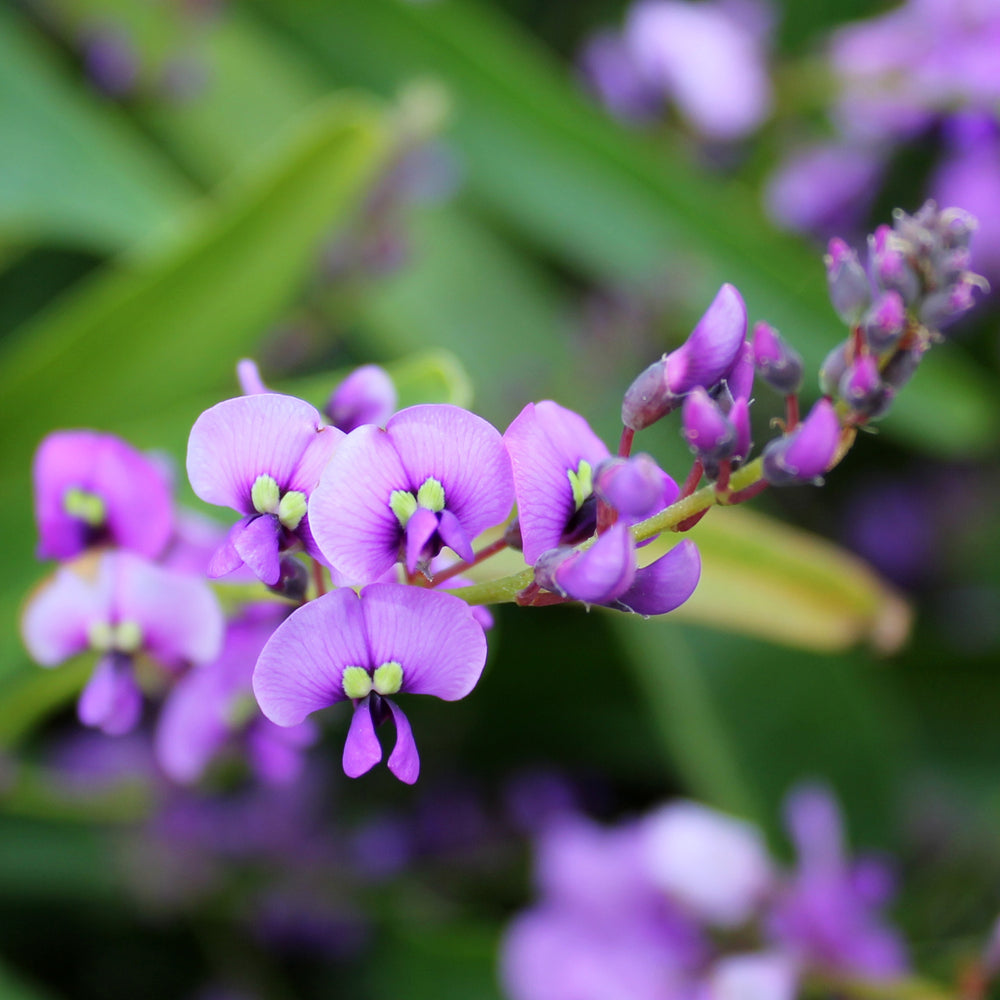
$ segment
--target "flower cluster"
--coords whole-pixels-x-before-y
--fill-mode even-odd
[[[693,595],[702,567],[696,543],[686,538],[648,558],[645,543],[669,531],[687,532],[715,505],[741,503],[769,485],[817,482],[849,449],[857,426],[882,414],[944,325],[967,309],[983,280],[969,270],[968,240],[975,223],[965,212],[928,206],[871,236],[867,268],[842,241],[833,241],[827,261],[831,299],[850,332],[822,369],[824,396],[799,420],[802,360],[767,323],[750,324],[737,288],[724,284],[686,340],[642,370],[622,397],[622,437],[614,455],[580,415],[549,399],[525,405],[503,434],[483,418],[455,405],[426,403],[398,410],[390,377],[374,365],[358,369],[336,389],[321,412],[302,399],[269,390],[250,360],[237,365],[243,393],[201,413],[190,432],[186,465],[191,486],[201,499],[239,515],[227,533],[175,511],[164,466],[108,434],[62,431],[44,440],[35,460],[39,555],[65,563],[28,605],[23,628],[28,649],[45,666],[89,650],[100,658],[79,703],[80,719],[109,733],[126,733],[139,722],[143,692],[166,695],[155,744],[162,768],[177,781],[196,781],[216,756],[234,747],[264,780],[287,781],[298,773],[300,752],[317,738],[309,715],[343,701],[352,705],[342,767],[353,778],[366,772],[384,756],[377,729],[390,720],[396,736],[387,767],[405,783],[417,780],[420,757],[400,698],[424,693],[448,701],[468,696],[484,671],[491,618],[484,605],[504,600],[535,606],[576,601],[646,616],[669,613]],[[635,435],[676,412],[695,461],[680,486],[649,454],[632,454]],[[754,461],[751,405],[757,376],[785,398],[787,417]],[[227,625],[204,575],[223,583],[259,581]],[[489,579],[481,565],[504,549],[521,553],[525,568],[510,577]]]
[[[786,826],[798,853],[797,867],[786,872],[769,856],[761,833],[752,825],[692,802],[677,801],[637,819],[607,828],[575,813],[562,813],[542,831],[536,849],[536,879],[540,900],[510,924],[502,948],[502,977],[511,1000],[603,1000],[610,997],[650,1000],[739,997],[793,1000],[802,982],[844,979],[890,984],[908,970],[901,938],[881,920],[879,911],[892,894],[892,875],[884,862],[876,857],[847,858],[837,805],[826,789],[810,785],[793,791],[786,803]]]

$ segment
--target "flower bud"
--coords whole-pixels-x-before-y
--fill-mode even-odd
[[[355,369],[333,392],[325,408],[324,412],[334,426],[347,433],[359,426],[371,424],[382,427],[395,410],[397,402],[397,393],[391,378],[386,371],[377,365],[369,364]]]
[[[906,320],[906,312],[902,298],[897,291],[891,290],[882,293],[867,311],[862,320],[861,325],[869,346],[877,355],[892,349],[902,334]]]
[[[836,312],[844,322],[852,326],[857,323],[862,313],[871,301],[871,290],[868,278],[858,259],[857,254],[840,238],[832,238],[828,245],[828,252],[824,257],[830,298]]]
[[[836,396],[839,392],[839,383],[847,368],[847,350],[848,344],[846,340],[831,350],[822,363],[819,374],[819,381],[822,393],[827,396]]]
[[[285,555],[280,558],[279,569],[280,575],[277,583],[268,587],[269,590],[278,595],[300,602],[304,599],[308,588],[309,578],[308,571],[303,563],[292,556]]]
[[[614,457],[605,460],[600,463],[594,473],[594,490],[600,498],[620,513],[631,519],[646,519],[671,504],[680,492],[676,484],[648,454],[639,454],[627,459]]]
[[[959,280],[950,286],[927,296],[921,304],[919,314],[921,322],[931,330],[939,331],[945,328],[975,305],[973,294],[975,290],[988,291],[988,285],[982,277],[971,272],[965,272]]]
[[[749,341],[745,341],[742,345],[731,368],[724,378],[724,383],[727,388],[731,400],[743,398],[749,399],[752,394],[755,370],[753,346]],[[723,410],[727,409],[723,403]]]
[[[791,433],[768,443],[763,452],[763,475],[771,485],[779,486],[805,482],[813,482],[825,472],[836,455],[840,440],[840,424],[832,403],[825,398],[818,401],[803,422]]]
[[[865,415],[879,406],[882,400],[883,388],[876,359],[870,355],[861,355],[845,371],[839,383],[839,395],[854,412]]]
[[[883,382],[897,391],[903,388],[913,376],[923,356],[924,349],[919,347],[906,350],[897,351],[883,369],[881,374]]]
[[[623,424],[634,430],[641,430],[651,425],[673,410],[682,401],[668,390],[666,383],[667,355],[663,357],[646,368],[631,384],[624,395],[621,414]]]
[[[635,548],[631,533],[627,526],[617,522],[587,549],[581,550],[565,547],[550,550],[540,556],[535,565],[535,581],[540,586],[563,596],[590,604],[604,604],[614,601],[628,590],[634,579],[636,571]]]
[[[868,239],[869,255],[869,263],[873,277],[878,287],[883,290],[896,290],[906,304],[913,304],[919,296],[921,288],[920,278],[910,263],[904,250],[906,243],[887,226],[883,225],[878,227]]]
[[[689,446],[698,458],[705,460],[719,460],[729,457],[736,445],[736,429],[718,405],[703,388],[696,388],[685,399],[682,412],[684,436]]]
[[[766,383],[778,392],[787,395],[797,393],[801,387],[803,374],[803,363],[800,354],[789,346],[771,325],[759,321],[754,327],[752,344],[754,364],[756,371]]]

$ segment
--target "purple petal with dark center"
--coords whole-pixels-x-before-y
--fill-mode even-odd
[[[375,731],[370,708],[370,698],[367,697],[358,703],[353,713],[343,752],[343,768],[348,777],[357,778],[364,774],[382,759],[382,749]]]
[[[253,690],[264,716],[283,727],[298,724],[310,713],[346,699],[342,679],[344,670],[349,666],[371,667],[372,659],[367,642],[361,602],[357,594],[349,588],[339,588],[295,610],[275,631],[262,650],[253,674]]]
[[[399,662],[403,670],[402,692],[428,694],[450,701],[465,697],[477,683],[485,664],[487,647],[485,637],[469,606],[458,598],[438,591],[394,584],[372,584],[362,591],[361,599],[374,667],[392,661]]]
[[[237,550],[234,543],[251,521],[259,516],[255,514],[245,516],[230,528],[225,540],[212,555],[206,571],[208,577],[214,579],[229,574],[244,565],[244,561]]]
[[[533,565],[542,553],[559,545],[567,525],[575,510],[573,493],[568,471],[577,472],[581,460],[587,461],[593,469],[609,455],[607,447],[593,432],[583,417],[549,400],[534,404],[529,403],[507,429],[503,439],[512,464],[525,561]]]
[[[438,528],[438,515],[426,508],[418,508],[410,518],[405,529],[406,547],[406,568],[409,573],[414,573],[426,546],[437,532]]]
[[[98,728],[109,735],[123,735],[134,729],[140,718],[142,706],[142,695],[135,683],[129,658],[114,654],[101,658],[80,696],[77,707],[79,720],[85,725]]]
[[[390,698],[386,700],[392,714],[396,730],[396,743],[388,761],[389,770],[400,780],[408,784],[414,784],[419,776],[420,763],[417,749],[409,722],[405,714]]]
[[[188,441],[187,470],[194,493],[207,502],[232,508],[243,514],[256,513],[250,498],[252,488],[259,475],[271,475],[282,491],[304,488],[298,482],[318,477],[320,458],[330,443],[335,444],[340,432],[333,430],[330,440],[322,437],[328,433],[317,410],[303,400],[276,393],[259,393],[222,401],[201,414],[194,424]]]
[[[94,532],[104,532],[114,544],[154,557],[164,549],[172,530],[173,516],[169,482],[160,466],[115,436],[87,430],[54,432],[44,440],[35,455],[33,470],[36,512],[40,535],[38,558],[67,559],[83,551]],[[104,503],[106,514],[105,523],[94,530],[64,510],[66,491],[73,488],[95,495]]]
[[[134,621],[142,631],[144,649],[168,667],[186,662],[205,663],[215,658],[221,650],[224,631],[224,619],[216,597],[207,582],[196,576],[167,569],[125,552],[119,552],[110,557],[115,560],[115,605],[118,621]]]
[[[438,533],[443,542],[449,547],[463,560],[470,561],[474,558],[474,552],[471,540],[459,519],[446,507],[440,514],[438,526]]]
[[[21,623],[22,636],[29,653],[41,666],[54,666],[89,647],[88,626],[97,622],[110,622],[113,589],[111,568],[107,555],[101,557],[95,572],[93,567],[86,569],[80,565],[63,567],[30,598]]]
[[[499,432],[485,420],[459,407],[445,404],[427,404],[407,408],[397,413],[387,422],[386,429],[407,471],[414,492],[429,478],[435,478],[444,488],[446,508],[454,513],[470,538],[506,519],[514,503],[514,491],[509,459]]]
[[[263,583],[270,585],[276,585],[280,578],[280,560],[279,556],[281,527],[277,517],[272,514],[262,514],[250,520],[233,538],[233,547],[242,560]]]
[[[401,535],[400,523],[388,504],[394,490],[416,490],[421,484],[412,484],[393,444],[385,431],[371,425],[360,427],[348,435],[333,455],[309,501],[310,530],[323,555],[353,582],[365,583],[376,579],[392,567],[397,560]]]
[[[624,524],[616,523],[587,549],[573,554],[555,571],[556,581],[565,595],[588,604],[602,604],[612,602],[626,591],[632,583],[636,572],[635,547],[630,530]]]
[[[747,329],[747,314],[744,302],[738,290],[729,283],[723,285],[685,343],[667,356],[666,385],[674,394],[685,394],[698,385],[708,389],[717,384],[733,366],[745,340]]]
[[[665,614],[680,606],[693,594],[700,577],[701,566],[700,555],[694,542],[687,538],[652,564],[637,571],[632,586],[615,601],[613,607],[645,616]]]

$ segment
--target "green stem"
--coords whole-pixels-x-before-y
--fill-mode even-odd
[[[852,1000],[957,1000],[956,995],[935,983],[915,977],[881,981],[832,977],[818,977],[807,981],[805,992],[807,996],[820,996],[825,997],[833,995],[848,997]]]
[[[709,485],[678,501],[652,517],[633,526],[631,530],[636,541],[643,541],[675,527],[692,516],[717,504],[725,504],[726,500],[717,493],[714,485]],[[533,569],[529,567],[513,575],[463,588],[447,591],[472,605],[477,605],[514,602],[517,594],[534,581]],[[758,458],[730,476],[729,491],[735,494],[762,481],[762,459]],[[582,550],[593,543],[592,539],[579,545]]]

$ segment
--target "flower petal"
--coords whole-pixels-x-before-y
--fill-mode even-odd
[[[650,565],[639,569],[631,586],[611,605],[621,610],[629,611],[645,616],[664,614],[680,606],[692,595],[700,578],[701,564],[699,551],[692,540],[686,539]]]
[[[387,422],[386,429],[397,450],[415,492],[429,478],[435,478],[444,487],[446,507],[457,516],[468,535],[473,538],[485,529],[501,523],[510,513],[514,500],[510,463],[499,432],[484,419],[459,407],[446,404],[426,404],[407,408],[397,413]]]
[[[562,594],[588,604],[603,604],[612,602],[630,588],[636,572],[635,546],[630,530],[624,524],[616,523],[587,549],[572,553],[554,572],[555,582]]]
[[[415,572],[425,547],[438,530],[438,516],[433,512],[425,508],[418,508],[409,519],[405,529],[406,547],[406,569],[411,574]]]
[[[382,749],[376,734],[371,714],[370,697],[365,697],[355,708],[351,721],[343,752],[343,768],[348,777],[356,778],[364,774],[382,759]]]
[[[392,714],[396,730],[396,743],[388,761],[389,770],[400,780],[408,784],[414,784],[419,776],[420,764],[419,756],[408,719],[403,711],[390,699],[385,699]]]
[[[469,606],[456,597],[436,591],[395,584],[372,584],[362,591],[361,597],[373,666],[392,661],[398,662],[403,668],[402,692],[428,694],[450,701],[465,697],[475,687],[485,664],[487,647],[485,637]]]
[[[311,533],[323,555],[352,581],[366,583],[378,578],[397,561],[401,530],[399,522],[388,503],[394,490],[412,490],[412,485],[393,444],[384,430],[368,425],[357,429],[345,438],[327,465],[318,485],[310,497],[308,514]]]
[[[236,548],[234,542],[242,533],[245,528],[257,515],[247,515],[231,527],[224,542],[217,548],[210,558],[206,573],[208,577],[214,579],[228,574],[245,565],[243,560]]]
[[[568,476],[569,471],[577,472],[581,461],[587,461],[593,469],[601,461],[609,457],[608,449],[594,433],[583,417],[551,401],[543,401],[536,404],[528,403],[508,428],[503,438],[512,466],[525,561],[532,565],[543,552],[558,546],[575,508],[572,486]]]
[[[275,515],[265,514],[250,519],[240,531],[232,534],[233,547],[241,559],[263,583],[273,586],[278,583],[280,576],[280,523]]]
[[[207,502],[230,507],[244,514],[255,513],[250,491],[259,475],[271,475],[282,491],[302,488],[294,484],[300,464],[305,462],[310,474],[314,471],[312,460],[304,457],[324,425],[320,414],[309,404],[297,398],[275,393],[259,393],[222,401],[201,414],[194,424],[188,441],[187,470],[194,493]]]
[[[341,678],[347,666],[371,666],[360,599],[351,588],[341,588],[310,602],[294,611],[275,631],[261,651],[253,675],[253,691],[264,715],[277,724],[287,726],[298,724],[310,713],[346,699]]]
[[[135,682],[130,659],[119,654],[111,654],[100,660],[78,700],[78,717],[84,725],[99,728],[108,735],[123,735],[133,730],[139,721],[142,708],[142,695]]]
[[[472,561],[475,555],[471,540],[466,532],[464,527],[457,517],[446,507],[439,515],[438,531],[441,540],[457,554],[463,560]]]
[[[685,342],[667,357],[667,387],[675,394],[684,394],[698,385],[708,389],[718,383],[732,367],[742,348],[747,332],[747,310],[741,295],[732,284],[723,285]]]

